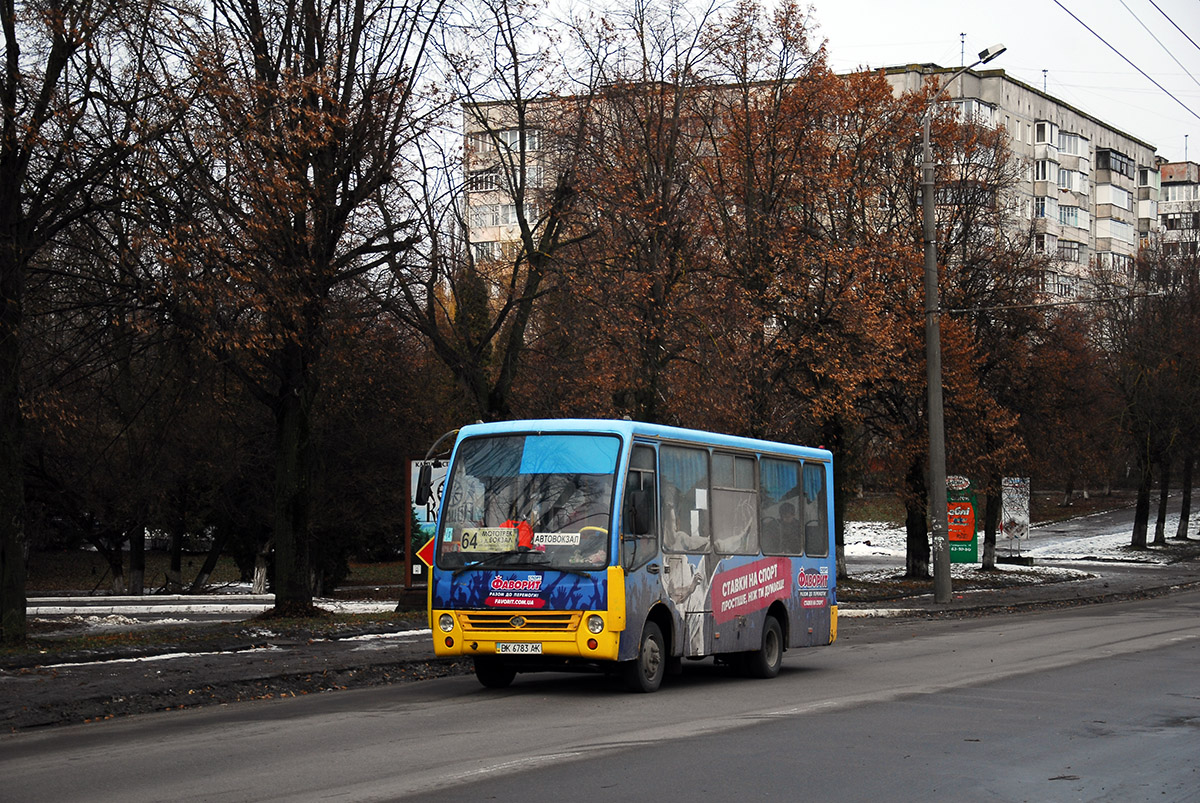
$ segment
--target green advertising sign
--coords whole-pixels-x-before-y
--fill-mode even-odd
[[[948,533],[949,550],[952,563],[974,563],[979,562],[977,522],[977,497],[968,478],[959,476],[947,477]]]

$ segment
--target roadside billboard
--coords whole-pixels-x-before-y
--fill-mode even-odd
[[[1001,507],[1000,530],[1004,537],[1017,540],[1018,549],[1020,540],[1028,536],[1030,529],[1030,477],[1008,477],[1001,480]]]
[[[410,582],[425,582],[425,564],[417,557],[417,553],[434,535],[438,511],[441,503],[447,471],[447,460],[410,460],[409,481],[409,498],[413,513],[413,529],[410,539],[409,560]],[[431,468],[431,489],[433,494],[426,505],[416,505],[411,502],[415,497],[420,468],[427,465]]]
[[[951,563],[971,563],[978,562],[977,496],[968,478],[960,476],[949,476],[947,480],[948,539]]]

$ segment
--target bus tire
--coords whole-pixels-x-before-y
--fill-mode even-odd
[[[776,677],[780,670],[782,660],[783,648],[782,629],[774,616],[769,615],[764,619],[762,645],[760,649],[752,651],[745,656],[745,664],[747,672],[751,677],[767,679]]]
[[[625,663],[622,667],[625,684],[631,692],[648,693],[656,691],[661,685],[665,672],[668,657],[666,653],[663,636],[658,625],[651,621],[647,621],[643,629],[637,657],[633,660]]]
[[[498,689],[508,687],[515,678],[516,670],[495,658],[483,657],[476,657],[474,661],[474,668],[477,679],[484,687]]]

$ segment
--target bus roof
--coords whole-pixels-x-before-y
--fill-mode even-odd
[[[792,456],[816,460],[832,460],[832,454],[828,450],[772,441],[716,433],[700,430],[626,420],[608,419],[531,419],[472,424],[461,428],[457,440],[475,436],[514,433],[578,432],[597,433],[609,433],[622,436],[627,442],[635,437],[654,440],[686,442]]]

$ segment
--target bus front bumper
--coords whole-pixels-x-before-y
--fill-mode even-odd
[[[452,610],[433,610],[429,613],[435,656],[495,656],[526,660],[543,656],[559,659],[581,659],[585,661],[616,661],[621,632],[611,629],[606,612],[583,611],[565,612],[570,618],[565,622],[554,622],[554,629],[547,629],[536,615],[522,615],[515,612],[502,623],[496,622],[496,611]],[[605,624],[599,633],[593,633],[584,625],[592,615],[601,617]],[[517,627],[510,623],[514,620],[523,620]]]

